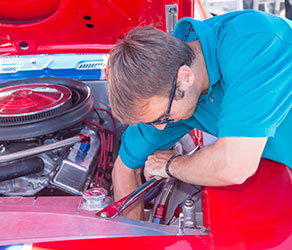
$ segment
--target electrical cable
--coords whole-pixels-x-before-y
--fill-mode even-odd
[[[178,205],[175,210],[173,215],[170,220],[166,223],[166,225],[170,225],[171,224],[178,218],[180,213],[182,212],[182,208],[184,203],[187,199],[191,199],[195,196],[201,192],[201,190],[198,191],[193,194],[189,196],[180,203]]]
[[[115,120],[112,114],[107,110],[102,108],[97,107],[93,107],[98,115],[100,121],[103,119],[101,118],[96,110],[103,111],[105,112],[111,117],[113,125],[113,131],[109,129],[104,127],[99,124],[92,121],[87,120],[83,120],[84,123],[91,125],[99,129],[98,134],[100,138],[100,154],[96,169],[94,184],[95,187],[101,187],[103,181],[106,173],[109,169],[109,166],[112,159],[113,147],[114,136],[116,133],[116,125]],[[99,178],[99,182],[98,184],[98,180]]]

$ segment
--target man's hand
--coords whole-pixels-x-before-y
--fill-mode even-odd
[[[168,161],[173,155],[177,154],[178,153],[174,150],[167,150],[163,151],[157,150],[159,151],[155,151],[154,154],[150,155],[145,163],[144,174],[144,175],[147,181],[148,180],[155,176],[158,176],[164,178],[169,178],[168,174],[165,171],[165,167]]]

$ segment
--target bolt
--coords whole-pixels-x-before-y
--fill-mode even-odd
[[[177,9],[175,8],[170,8],[169,11],[171,14],[175,14],[177,11]]]
[[[37,64],[38,62],[39,61],[35,58],[31,59],[31,61],[32,64]]]
[[[188,207],[192,207],[194,205],[194,201],[190,199],[187,199],[184,204],[184,205]]]
[[[183,213],[180,213],[179,216],[179,223],[178,228],[177,235],[184,235],[184,227],[183,225],[184,217]]]
[[[200,230],[201,233],[203,234],[207,234],[208,233],[208,229],[204,227],[203,226]]]
[[[108,218],[108,216],[109,216],[107,212],[102,212],[100,215],[100,217],[104,218]]]

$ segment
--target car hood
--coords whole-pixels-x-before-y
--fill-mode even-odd
[[[116,41],[126,32],[134,26],[151,24],[156,27],[165,30],[165,1],[147,1],[117,0],[113,1],[107,0],[52,0],[48,1],[38,0],[17,0],[13,1],[5,0],[0,0],[0,55],[15,55],[57,53],[92,52],[107,52]]]

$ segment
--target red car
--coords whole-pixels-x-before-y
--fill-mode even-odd
[[[18,0],[12,1],[0,0],[0,197],[0,249],[69,249],[235,249],[292,249],[292,176],[289,167],[263,158],[257,172],[243,184],[219,188],[194,186],[172,180],[168,180],[152,183],[145,189],[138,190],[134,195],[145,192],[145,214],[149,216],[147,221],[137,221],[120,216],[121,208],[130,204],[137,198],[132,195],[113,207],[111,174],[112,164],[118,152],[120,136],[127,126],[112,118],[108,101],[105,68],[110,48],[130,29],[138,25],[151,25],[170,33],[178,19],[188,16],[204,20],[208,15],[200,0],[154,0],[150,1],[108,0]],[[196,130],[188,136],[193,139],[194,146],[203,144],[202,133]]]

